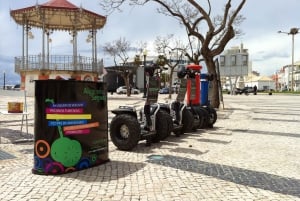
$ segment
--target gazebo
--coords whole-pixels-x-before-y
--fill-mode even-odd
[[[25,88],[28,90],[33,80],[50,79],[54,78],[57,76],[66,76],[78,80],[92,80],[97,81],[103,67],[103,61],[97,59],[97,30],[102,29],[106,22],[106,17],[87,10],[81,7],[78,7],[66,0],[51,0],[45,3],[23,8],[10,11],[10,14],[17,24],[22,25],[23,29],[22,42],[22,56],[15,58],[15,72],[19,73],[21,77],[21,88]],[[55,31],[62,31],[69,32],[72,38],[73,51],[73,55],[50,55],[49,48],[50,38],[49,36]],[[37,55],[28,55],[28,39],[32,38],[31,28],[37,28],[42,30],[42,47],[41,54]],[[78,56],[77,43],[77,37],[79,31],[86,31],[88,35],[87,41],[92,43],[91,57]]]

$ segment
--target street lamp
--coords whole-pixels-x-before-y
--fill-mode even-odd
[[[299,28],[292,28],[291,27],[290,32],[277,31],[279,32],[277,33],[284,33],[288,35],[292,35],[292,72],[291,77],[292,75],[291,86],[291,91],[293,91],[294,85],[294,36],[299,33]]]
[[[54,32],[52,31],[47,29],[46,28],[45,33],[47,37],[47,69],[50,69],[50,50],[49,46],[51,45],[48,45],[52,42],[52,38],[51,40],[50,35]]]
[[[144,89],[143,98],[146,98],[146,91],[147,93],[146,84],[146,71],[145,73],[146,63],[147,51],[145,48],[143,52],[144,60],[144,71],[143,69],[144,77]]]
[[[5,90],[6,80],[5,70],[4,72],[3,70],[3,90]]]
[[[136,55],[134,59],[134,64],[139,67],[141,66],[141,64],[140,55]],[[137,72],[135,70],[135,74],[133,75],[133,79],[134,87],[136,87],[136,76]]]

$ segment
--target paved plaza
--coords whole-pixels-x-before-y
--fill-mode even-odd
[[[225,94],[224,99],[224,108],[217,111],[218,119],[213,129],[200,129],[193,133],[188,133],[179,137],[171,136],[164,141],[147,147],[142,140],[135,149],[129,152],[120,151],[109,141],[109,156],[110,162],[88,169],[63,175],[49,176],[32,174],[33,162],[34,98],[28,96],[29,120],[29,135],[24,131],[20,136],[21,117],[0,115],[0,131],[1,135],[0,154],[0,200],[59,200],[70,201],[91,200],[108,201],[112,200],[133,201],[187,201],[210,200],[279,200],[300,200],[300,96],[292,95],[274,95],[270,96],[265,94],[232,96]],[[120,104],[134,105],[140,107],[144,102],[142,94],[129,97],[124,95],[108,94],[108,110],[114,109]],[[3,90],[0,94],[0,110],[5,110],[8,101],[22,100],[18,96],[6,96]],[[166,95],[159,95],[160,102],[167,102]],[[109,123],[114,115],[109,113]]]

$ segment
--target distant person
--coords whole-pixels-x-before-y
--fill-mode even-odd
[[[130,85],[129,83],[129,97],[131,95],[132,87],[131,83]]]
[[[254,95],[258,94],[257,93],[257,86],[255,84],[254,89]]]

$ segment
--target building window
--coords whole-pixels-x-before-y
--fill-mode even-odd
[[[221,66],[225,66],[225,56],[220,56],[220,64]]]
[[[248,62],[248,55],[243,55],[242,58],[242,64],[243,66],[247,66]]]
[[[234,65],[235,67],[236,63],[236,55],[232,55],[231,58],[231,65]]]

